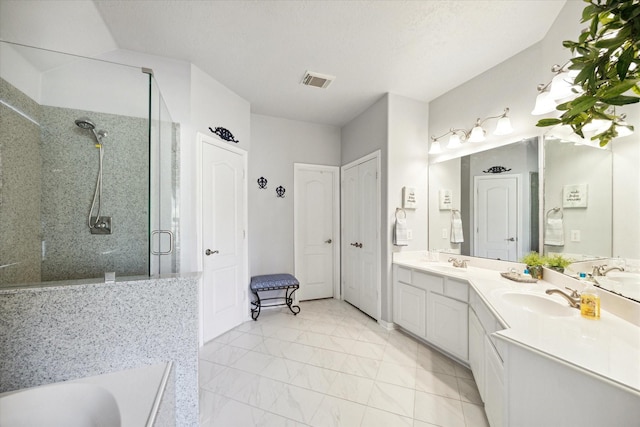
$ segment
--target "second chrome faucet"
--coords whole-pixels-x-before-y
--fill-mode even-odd
[[[549,295],[556,294],[561,296],[566,299],[571,307],[578,309],[580,309],[580,295],[577,290],[566,287],[566,289],[572,291],[570,295],[559,289],[548,289],[544,292]]]

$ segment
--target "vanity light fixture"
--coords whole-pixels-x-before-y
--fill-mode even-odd
[[[486,131],[483,126],[485,122],[491,119],[499,119],[493,134],[498,136],[510,134],[514,131],[508,116],[509,110],[507,106],[502,114],[495,116],[491,116],[484,119],[477,119],[473,127],[469,130],[452,128],[444,134],[436,137],[431,136],[432,143],[428,154],[436,154],[442,152],[442,148],[439,141],[441,139],[450,134],[446,149],[454,149],[460,147],[463,141],[474,142],[483,142],[486,138]]]
[[[551,67],[551,71],[556,75],[547,83],[538,84],[537,88],[538,94],[534,108],[531,115],[540,115],[550,113],[556,110],[557,104],[568,101],[581,93],[581,90],[579,86],[574,85],[574,80],[579,71],[567,69],[571,61],[568,61],[561,66],[556,64]]]

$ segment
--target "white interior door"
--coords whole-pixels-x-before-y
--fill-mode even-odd
[[[337,253],[339,248],[339,241],[337,229],[338,215],[338,203],[337,198],[339,178],[339,172],[338,167],[295,164],[294,169],[294,198],[295,270],[296,276],[300,283],[300,287],[297,293],[298,300],[307,300],[333,297],[335,284],[338,279]]]
[[[344,167],[342,174],[342,253],[343,257],[342,270],[343,295],[345,300],[376,319],[380,318],[380,245],[379,241],[380,207],[380,190],[378,180],[379,158],[375,156],[367,156],[367,158]]]
[[[198,245],[201,251],[202,279],[201,307],[202,311],[202,335],[205,342],[229,330],[244,321],[248,314],[247,289],[247,264],[245,232],[246,216],[246,184],[245,180],[246,152],[228,146],[204,135],[199,135],[200,145],[202,151],[200,180],[201,190],[201,234]]]
[[[377,267],[380,262],[378,254],[379,239],[378,234],[378,212],[380,211],[377,180],[378,175],[377,160],[372,159],[359,165],[359,193],[360,197],[359,210],[360,245],[358,249],[360,253],[360,269],[359,273],[360,291],[360,309],[378,320],[378,283],[379,271]]]
[[[359,199],[358,195],[359,191],[359,170],[356,165],[355,167],[344,169],[342,173],[342,266],[342,281],[343,287],[342,291],[344,299],[357,307],[360,305],[360,291],[359,287],[360,267],[360,251],[358,247],[360,234],[359,223]]]
[[[474,181],[475,191],[475,227],[474,252],[476,256],[502,260],[517,261],[518,257],[519,220],[518,215],[519,196],[518,185],[519,181],[517,175],[507,175],[509,176],[476,177]]]

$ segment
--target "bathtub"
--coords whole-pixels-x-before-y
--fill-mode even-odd
[[[162,363],[150,366],[19,390],[0,394],[0,426],[5,427],[39,426],[58,427],[86,427],[90,426],[111,427],[130,427],[153,426],[171,371],[172,363]]]

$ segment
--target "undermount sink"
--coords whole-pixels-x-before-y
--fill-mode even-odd
[[[512,305],[520,308],[524,310],[540,314],[544,314],[556,317],[573,316],[577,311],[577,310],[568,306],[566,302],[559,297],[558,298],[530,293],[518,292],[506,292],[501,295],[502,300]]]
[[[612,271],[603,276],[598,276],[594,277],[595,281],[603,288],[636,300],[640,300],[640,273]]]
[[[625,284],[635,284],[640,285],[640,273],[626,272],[611,271],[606,276],[602,276],[609,279],[621,282]]]

